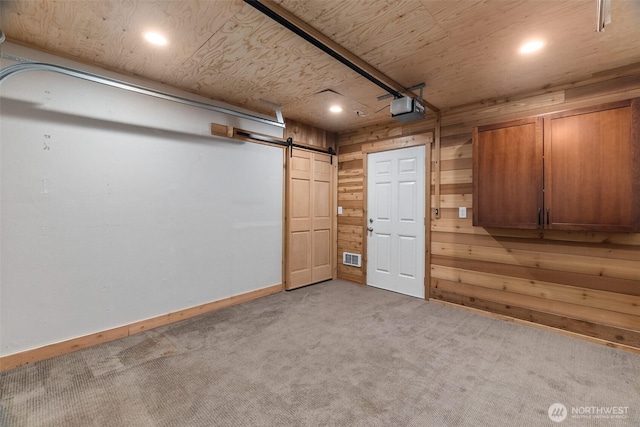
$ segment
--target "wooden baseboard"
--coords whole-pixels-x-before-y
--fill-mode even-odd
[[[213,311],[239,304],[276,293],[280,292],[284,289],[281,283],[245,293],[155,317],[119,327],[41,347],[5,356],[0,357],[0,372],[60,355],[129,336],[155,328]]]
[[[431,298],[429,302],[447,306],[468,311],[487,317],[498,319],[539,329],[553,332],[602,345],[609,347],[640,354],[640,349],[638,348],[598,338],[592,337],[578,333],[524,320],[471,307]]]

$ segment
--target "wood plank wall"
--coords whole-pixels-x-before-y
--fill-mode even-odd
[[[337,190],[338,206],[342,206],[342,215],[338,215],[338,233],[337,252],[338,277],[347,280],[360,284],[364,284],[364,263],[362,269],[342,264],[342,252],[349,252],[363,255],[364,193],[364,167],[362,147],[363,141],[340,145],[340,134],[338,140],[338,175]]]
[[[430,298],[569,331],[609,342],[613,345],[640,349],[640,234],[491,229],[472,226],[472,168],[471,131],[473,126],[640,96],[640,79],[636,76],[558,89],[474,108],[466,107],[442,113],[441,165],[441,216],[436,220],[431,209],[431,235]],[[341,262],[342,251],[362,253],[363,241],[362,231],[364,203],[363,144],[377,143],[387,138],[433,131],[434,120],[423,121],[389,126],[374,126],[338,135],[338,204],[343,206],[343,215],[338,217],[338,277],[361,284],[365,283],[365,268],[344,267]],[[467,206],[467,219],[457,219],[458,206]],[[432,196],[431,207],[436,203]]]
[[[323,148],[330,148],[336,149],[337,134],[333,133],[320,128],[316,127],[292,120],[287,119],[284,135],[285,140],[291,136],[296,143]]]

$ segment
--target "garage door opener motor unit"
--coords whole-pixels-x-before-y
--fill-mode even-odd
[[[410,97],[403,97],[392,100],[390,105],[391,117],[401,122],[407,122],[424,119],[426,111],[423,103],[419,99]]]

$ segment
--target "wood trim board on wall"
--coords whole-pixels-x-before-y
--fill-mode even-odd
[[[24,365],[47,359],[129,336],[162,326],[177,322],[200,315],[246,302],[276,293],[281,292],[283,288],[283,284],[278,284],[267,287],[192,307],[158,316],[115,328],[52,344],[18,353],[0,357],[0,372]]]

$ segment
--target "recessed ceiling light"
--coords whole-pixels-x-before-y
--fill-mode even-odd
[[[144,35],[145,39],[149,42],[153,44],[163,46],[167,44],[167,39],[163,36],[157,33],[153,32],[149,32]]]
[[[520,48],[520,53],[525,54],[527,54],[535,52],[539,50],[544,46],[544,42],[540,40],[533,40],[523,44]]]
[[[333,113],[339,113],[343,111],[342,107],[336,105],[329,107],[329,111]]]

